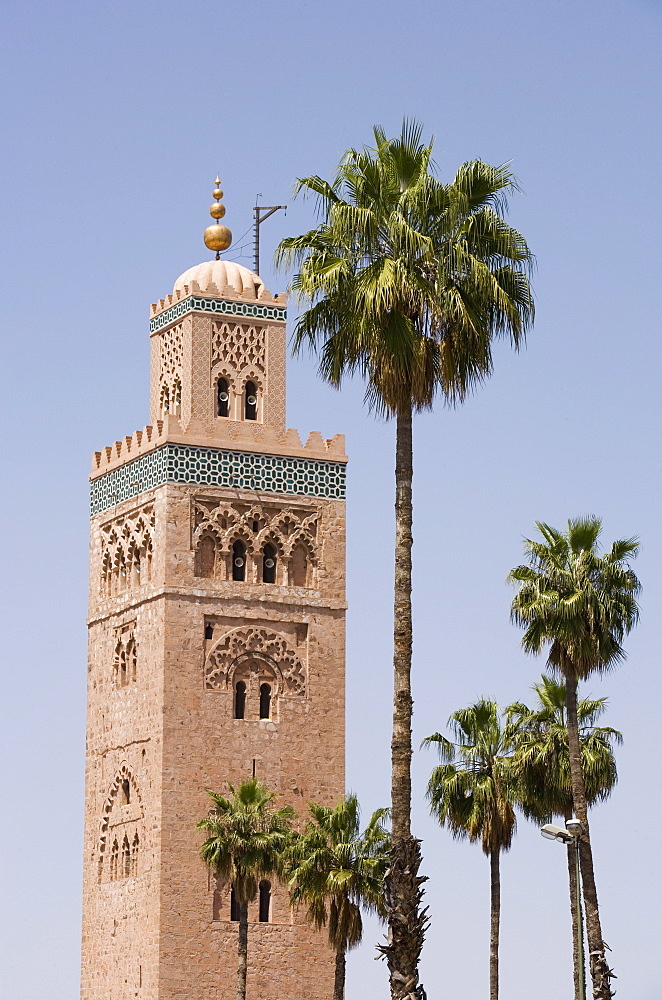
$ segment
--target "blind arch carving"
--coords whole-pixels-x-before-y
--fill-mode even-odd
[[[304,665],[287,638],[266,628],[236,628],[220,638],[210,651],[205,662],[204,676],[205,688],[209,690],[226,690],[232,686],[235,672],[244,665],[252,661],[262,662],[273,671],[280,692],[286,695],[306,695],[306,681]]]

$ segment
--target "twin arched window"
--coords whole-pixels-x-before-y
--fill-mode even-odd
[[[216,393],[215,408],[217,416],[226,418],[230,417],[230,385],[228,379],[221,377],[216,381]],[[244,386],[243,401],[243,419],[257,421],[258,395],[257,385],[249,379]]]
[[[270,923],[271,911],[271,883],[267,880],[262,880],[259,884],[259,922]],[[240,909],[234,888],[232,886],[230,898],[230,920],[234,922],[238,922],[240,918]]]
[[[246,716],[246,710],[247,688],[246,682],[242,680],[238,680],[234,686],[234,710],[233,714],[235,719],[243,720]],[[271,719],[272,715],[272,685],[267,682],[262,682],[259,688],[259,719]]]
[[[127,833],[122,840],[121,850],[116,837],[113,842],[110,853],[109,862],[109,877],[111,881],[135,876],[138,872],[139,837],[137,831],[131,842]]]

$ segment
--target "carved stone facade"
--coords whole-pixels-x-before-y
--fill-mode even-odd
[[[94,508],[91,542],[82,999],[92,1000],[230,1000],[236,993],[237,924],[231,918],[229,888],[209,878],[198,857],[201,836],[194,826],[209,808],[205,788],[222,790],[256,773],[304,818],[310,800],[334,805],[344,790],[344,500],[337,469],[345,461],[340,437],[329,443],[313,434],[305,448],[284,423],[285,332],[283,303],[262,290],[259,300],[229,289],[193,285],[157,305],[153,314],[152,415],[159,426],[96,455],[93,476],[95,493],[105,499]],[[289,907],[286,891],[272,878],[266,907],[250,906],[248,1000],[324,1000],[332,994],[334,960],[324,937]],[[201,472],[200,455],[213,449],[244,470],[237,486]],[[136,448],[143,463],[179,448],[176,480],[162,467],[151,483],[136,468]],[[282,463],[284,489],[248,472],[252,452],[257,463]],[[231,390],[227,417],[218,413],[218,379],[225,378]],[[257,405],[247,412],[246,382],[256,387]]]

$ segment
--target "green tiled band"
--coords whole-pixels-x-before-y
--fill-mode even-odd
[[[150,320],[150,334],[165,327],[191,312],[202,312],[232,316],[285,322],[287,310],[283,307],[271,306],[215,298],[209,299],[197,296],[189,296]]]
[[[167,444],[91,481],[91,517],[155,487],[169,483],[224,487],[280,494],[289,494],[325,498],[345,499],[345,464],[332,461],[294,458],[263,454],[171,444]]]

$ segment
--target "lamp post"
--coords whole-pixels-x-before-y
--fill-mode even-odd
[[[576,879],[577,936],[577,944],[579,971],[579,1000],[586,1000],[584,947],[583,932],[583,918],[581,894],[580,849],[580,840],[584,827],[579,819],[574,817],[565,821],[565,830],[550,823],[542,827],[540,831],[542,836],[547,839],[556,841],[568,846],[574,845],[575,851]]]

